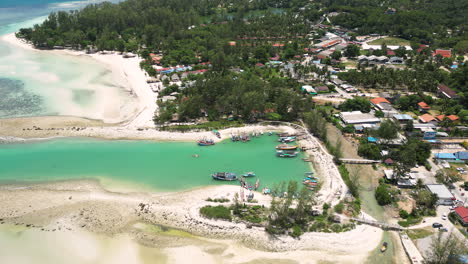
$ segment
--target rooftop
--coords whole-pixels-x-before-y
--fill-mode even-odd
[[[456,207],[454,210],[463,221],[464,223],[468,222],[468,208],[462,207],[464,206],[459,206],[460,207]]]
[[[430,109],[430,106],[426,104],[426,103],[422,101],[423,102],[419,102],[418,105],[420,107],[423,109]]]
[[[453,196],[445,185],[439,184],[428,184],[427,187],[431,192],[438,195],[439,199],[449,199],[453,198]]]
[[[455,160],[456,158],[456,156],[452,153],[436,153],[435,155],[434,153],[435,158],[440,159],[451,159]]]
[[[374,123],[379,123],[380,119],[368,113],[363,113],[360,111],[354,111],[350,112],[341,112],[340,115],[341,119],[347,124],[355,124]]]
[[[374,98],[370,100],[372,104],[373,103],[375,105],[382,103],[386,103],[390,104],[390,102],[386,99],[382,97],[376,97],[378,98]]]
[[[424,114],[424,115],[419,116],[419,120],[424,123],[427,123],[435,120],[435,119],[432,115],[428,114]]]
[[[413,120],[412,116],[411,116],[407,114],[397,114],[392,116],[394,117],[394,118],[400,121],[411,120]]]

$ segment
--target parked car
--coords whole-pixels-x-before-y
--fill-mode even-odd
[[[446,220],[447,219],[447,215],[444,213],[442,216],[442,220]]]
[[[434,228],[438,228],[443,227],[443,225],[439,223],[433,223],[432,227]]]
[[[444,227],[438,229],[440,230],[438,231],[443,232],[448,232],[448,229]]]
[[[448,185],[448,189],[456,189],[455,185],[451,183],[451,184]]]

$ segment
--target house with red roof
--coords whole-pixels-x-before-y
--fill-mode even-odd
[[[438,92],[439,95],[449,99],[452,99],[457,98],[457,93],[451,89],[447,86],[443,84],[439,84],[437,88]]]
[[[462,225],[466,227],[467,225],[468,227],[468,208],[467,208],[463,206],[459,206],[454,209],[454,212],[457,218]]]
[[[450,58],[452,56],[451,51],[451,50],[436,49],[432,54],[433,58],[434,57],[438,55],[440,55],[445,58]]]
[[[419,102],[418,105],[418,110],[421,112],[426,112],[430,110],[432,108],[424,102],[422,101],[423,102]]]
[[[236,46],[236,42],[234,41],[229,41],[229,46]]]
[[[387,56],[395,56],[396,54],[393,50],[389,49],[387,49],[386,54],[387,52]]]
[[[422,123],[437,123],[437,122],[436,118],[429,114],[424,114],[420,116],[419,115],[418,120]]]
[[[417,50],[416,49],[417,53],[421,53],[424,49],[428,48],[429,46],[424,44],[420,44],[418,49]]]
[[[443,121],[445,119],[445,115],[441,114],[442,115],[438,115],[434,118],[438,119],[436,120],[440,122]]]
[[[284,44],[280,43],[276,43],[272,44],[272,47],[284,47]]]
[[[455,115],[450,115],[446,117],[451,120],[453,122],[458,122],[459,121],[459,117]]]
[[[376,97],[378,98],[374,98],[370,100],[371,103],[375,106],[376,106],[381,103],[386,103],[390,104],[390,102],[386,99],[382,97]]]

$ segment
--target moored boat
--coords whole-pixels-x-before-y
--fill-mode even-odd
[[[277,140],[280,142],[285,143],[290,143],[295,141],[296,139],[296,137],[281,137]]]
[[[279,144],[281,145],[277,145],[276,148],[278,150],[295,150],[299,147],[296,145],[291,145],[283,144]]]
[[[218,173],[214,173],[211,175],[214,180],[227,181],[233,181],[237,180],[237,177],[235,173],[227,172],[216,172]]]
[[[210,146],[215,144],[214,140],[210,139],[208,139],[204,138],[204,139],[197,140],[199,141],[197,142],[199,146]]]
[[[254,177],[257,175],[253,172],[248,172],[241,175],[244,177]]]
[[[298,153],[297,151],[291,151],[279,150],[281,151],[277,151],[276,154],[279,157],[295,157],[299,154]]]
[[[381,251],[382,253],[386,251],[388,246],[388,243],[386,242],[384,242],[381,248]]]

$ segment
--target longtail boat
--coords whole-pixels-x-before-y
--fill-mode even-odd
[[[277,145],[276,148],[278,150],[295,150],[299,147],[296,145],[291,145],[283,144],[279,144],[281,145]]]
[[[197,140],[199,141],[197,142],[199,146],[210,146],[215,144],[214,140],[210,139],[208,139],[204,138],[204,139]]]
[[[218,173],[214,173],[211,175],[214,180],[227,181],[233,181],[237,180],[237,177],[235,173],[227,172],[216,172]]]
[[[295,157],[299,154],[298,153],[297,151],[288,151],[280,150],[282,151],[277,151],[276,154],[278,157],[283,157],[287,158],[291,157]]]

